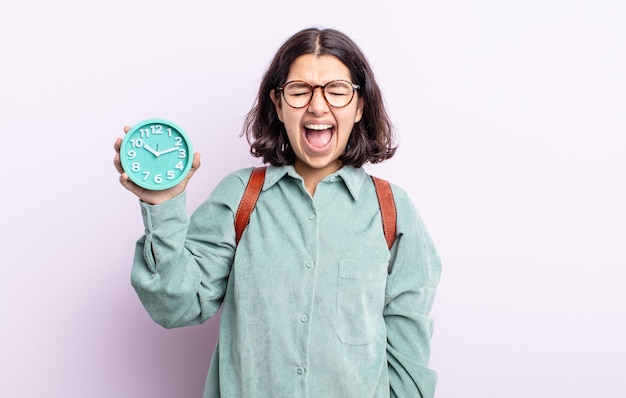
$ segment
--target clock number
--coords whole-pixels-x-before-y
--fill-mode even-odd
[[[130,149],[127,153],[128,158],[131,160],[135,159],[136,155],[137,155],[136,152],[137,151],[131,150]]]
[[[163,130],[163,126],[161,125],[152,125],[150,126],[152,134],[159,135],[163,133],[162,128]]]
[[[139,129],[140,134],[142,138],[149,138],[150,136],[150,130],[148,129]]]
[[[179,150],[179,156],[177,157],[181,158],[185,158],[186,156],[186,150],[182,149]]]
[[[163,182],[163,179],[161,174],[156,174],[153,179],[154,182],[158,184]]]
[[[172,135],[172,130],[171,128],[167,128],[166,130],[168,134],[168,137],[171,137]]]
[[[171,180],[175,178],[175,174],[174,171],[170,170],[166,172],[168,173],[167,174],[166,178],[169,180]]]
[[[175,142],[176,140],[175,146],[182,146],[182,138],[180,137],[175,137]]]
[[[183,162],[181,161],[179,161],[174,168],[182,171],[184,169]]]
[[[140,163],[136,162],[133,162],[131,165],[131,171],[135,172],[135,173],[140,171]]]
[[[143,141],[140,139],[132,139],[130,140],[133,148],[139,148],[143,146]]]
[[[144,173],[143,171],[144,176],[143,180],[146,181],[148,178],[150,174],[150,172],[149,171],[145,171]]]

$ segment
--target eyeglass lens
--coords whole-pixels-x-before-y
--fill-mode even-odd
[[[283,94],[286,101],[289,105],[295,108],[301,108],[307,106],[312,99],[315,88],[320,87],[327,102],[334,107],[346,107],[351,101],[354,94],[354,89],[351,83],[340,80],[328,82],[325,86],[313,87],[307,83],[302,81],[294,81],[287,84],[283,87]]]

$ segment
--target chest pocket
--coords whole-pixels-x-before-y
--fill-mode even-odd
[[[366,263],[349,260],[343,260],[339,262],[337,293],[337,302],[335,324],[336,334],[342,343],[348,345],[366,345],[371,343],[379,330],[384,324],[383,311],[385,295],[387,268],[387,263]]]

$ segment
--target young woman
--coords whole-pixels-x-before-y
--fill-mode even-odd
[[[206,201],[188,219],[185,198],[185,186],[201,162],[196,153],[192,170],[185,182],[167,191],[146,191],[133,184],[121,168],[118,152],[115,158],[121,184],[139,197],[146,233],[137,243],[131,281],[146,309],[157,323],[169,328],[203,323],[222,308],[219,338],[205,386],[205,397],[299,397],[330,398],[433,397],[437,375],[428,368],[432,322],[429,314],[440,275],[440,261],[427,232],[405,191],[391,185],[397,214],[395,241],[390,249],[385,239],[376,188],[361,165],[386,160],[395,153],[391,126],[382,97],[366,58],[350,38],[334,29],[305,29],[290,37],[278,51],[262,81],[255,105],[243,126],[253,154],[268,164],[262,190],[241,239],[237,243],[234,221],[252,169],[241,169],[225,177]],[[114,145],[119,153],[121,138]]]

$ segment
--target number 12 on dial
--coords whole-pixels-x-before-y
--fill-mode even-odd
[[[140,187],[151,190],[163,190],[171,188],[181,182],[190,171],[193,160],[191,141],[181,128],[174,123],[163,119],[147,119],[133,126],[124,137],[120,150],[121,163],[130,180]]]

